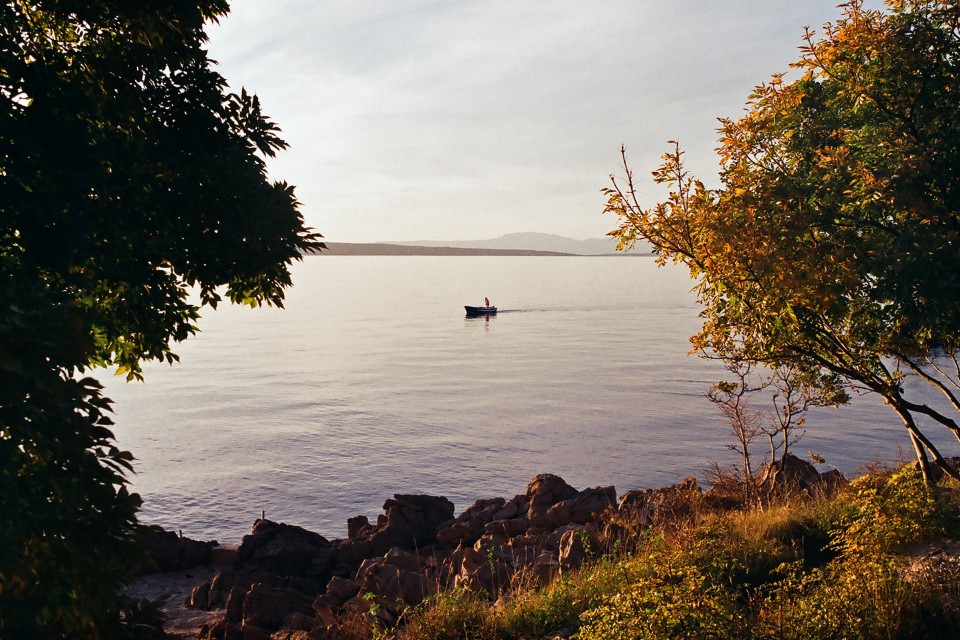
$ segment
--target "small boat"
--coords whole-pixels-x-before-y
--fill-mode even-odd
[[[496,315],[497,311],[497,306],[465,306],[466,313],[466,317],[475,317]]]

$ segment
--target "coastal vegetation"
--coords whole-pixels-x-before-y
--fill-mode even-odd
[[[500,639],[533,640],[548,637],[573,637],[581,640],[707,638],[791,640],[833,638],[883,639],[908,638],[954,638],[960,628],[960,562],[954,537],[960,529],[960,502],[955,485],[933,488],[925,483],[915,465],[897,469],[875,470],[850,483],[849,487],[831,496],[797,494],[756,507],[718,508],[710,493],[694,498],[695,508],[681,519],[667,518],[631,540],[629,548],[611,543],[583,567],[563,574],[547,588],[528,588],[522,580],[496,597],[463,590],[442,593],[405,615],[407,623],[394,631],[355,623],[356,637],[387,637],[407,640]]]
[[[213,71],[205,50],[205,23],[226,14],[228,4],[220,0],[169,3],[102,0],[90,2],[5,2],[0,5],[0,334],[0,638],[147,638],[138,609],[123,604],[119,591],[140,559],[135,539],[140,498],[126,488],[133,455],[117,448],[111,431],[110,404],[97,381],[83,375],[94,366],[112,366],[129,379],[140,377],[140,363],[145,360],[176,361],[172,346],[194,334],[201,306],[214,307],[223,299],[248,305],[281,304],[291,262],[321,244],[304,226],[292,186],[267,178],[264,159],[285,146],[253,94],[227,92],[225,79]]]

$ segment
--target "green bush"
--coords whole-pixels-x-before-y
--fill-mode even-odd
[[[602,605],[583,614],[582,619],[584,624],[579,633],[580,640],[648,640],[748,638],[750,633],[748,624],[732,592],[716,583],[694,566],[676,567],[662,565],[656,575],[651,574],[637,581],[626,590],[611,597]]]
[[[926,485],[919,471],[910,466],[894,472],[868,474],[851,483],[850,491],[843,499],[842,516],[830,543],[841,554],[824,568],[805,572],[799,563],[783,565],[782,576],[767,592],[761,615],[766,637],[789,640],[839,639],[956,638],[960,632],[960,617],[953,594],[935,581],[909,579],[909,559],[900,553],[906,546],[956,533],[956,502]]]
[[[955,511],[946,500],[938,500],[936,490],[925,483],[920,472],[912,466],[905,466],[895,472],[865,475],[850,483],[849,503],[841,525],[843,529],[835,539],[835,546],[846,555],[860,555],[892,552],[908,544],[942,536],[955,518]]]

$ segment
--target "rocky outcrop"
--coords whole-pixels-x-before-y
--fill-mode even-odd
[[[292,526],[259,519],[238,550],[235,565],[193,591],[191,606],[224,609],[223,619],[201,631],[200,639],[267,638],[274,640],[300,640],[335,637],[343,621],[363,617],[389,628],[400,620],[404,611],[441,590],[461,587],[498,594],[520,580],[525,584],[543,584],[601,554],[612,530],[627,536],[628,529],[613,527],[620,514],[641,515],[648,524],[683,515],[700,488],[693,479],[668,488],[627,493],[618,503],[615,487],[597,487],[579,491],[557,476],[543,473],[532,478],[524,493],[508,498],[480,499],[454,518],[454,505],[444,497],[400,494],[384,503],[384,512],[373,523],[362,515],[348,520],[348,539],[328,541],[320,535]]]
[[[357,582],[369,591],[410,604],[435,591],[426,586],[419,571],[420,565],[403,555],[404,551],[434,544],[439,524],[451,521],[455,506],[444,497],[417,495],[397,495],[384,503],[384,513],[373,526],[365,517],[352,518],[348,524],[349,539],[331,542],[322,536],[299,527],[265,520],[257,520],[250,535],[244,537],[232,568],[219,572],[210,582],[196,586],[188,601],[188,606],[207,610],[224,607],[224,618],[217,623],[202,630],[200,636],[206,638],[246,637],[272,633],[281,629],[309,631],[319,626],[319,616],[356,597],[360,589],[345,597],[356,577],[363,579]],[[331,584],[334,590],[318,609],[314,603],[321,597],[327,597]],[[377,569],[376,558],[382,560],[383,568]]]

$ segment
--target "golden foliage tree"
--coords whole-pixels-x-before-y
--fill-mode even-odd
[[[928,481],[936,468],[957,477],[928,433],[938,428],[960,441],[960,367],[957,356],[960,345],[960,69],[960,4],[941,0],[888,0],[886,10],[866,10],[860,0],[843,4],[843,18],[826,25],[820,34],[807,30],[800,59],[792,65],[801,76],[789,83],[779,74],[753,91],[742,118],[721,120],[719,153],[721,186],[712,190],[688,174],[676,142],[653,178],[671,189],[666,200],[648,209],[640,205],[631,173],[624,157],[625,178],[613,179],[606,211],[620,216],[619,228],[612,233],[625,249],[641,238],[651,242],[661,264],[676,261],[688,266],[704,309],[702,330],[692,338],[695,347],[729,360],[795,366],[826,383],[839,380],[877,394],[901,417]],[[944,402],[931,402],[929,393],[916,394],[917,386],[931,387]]]

